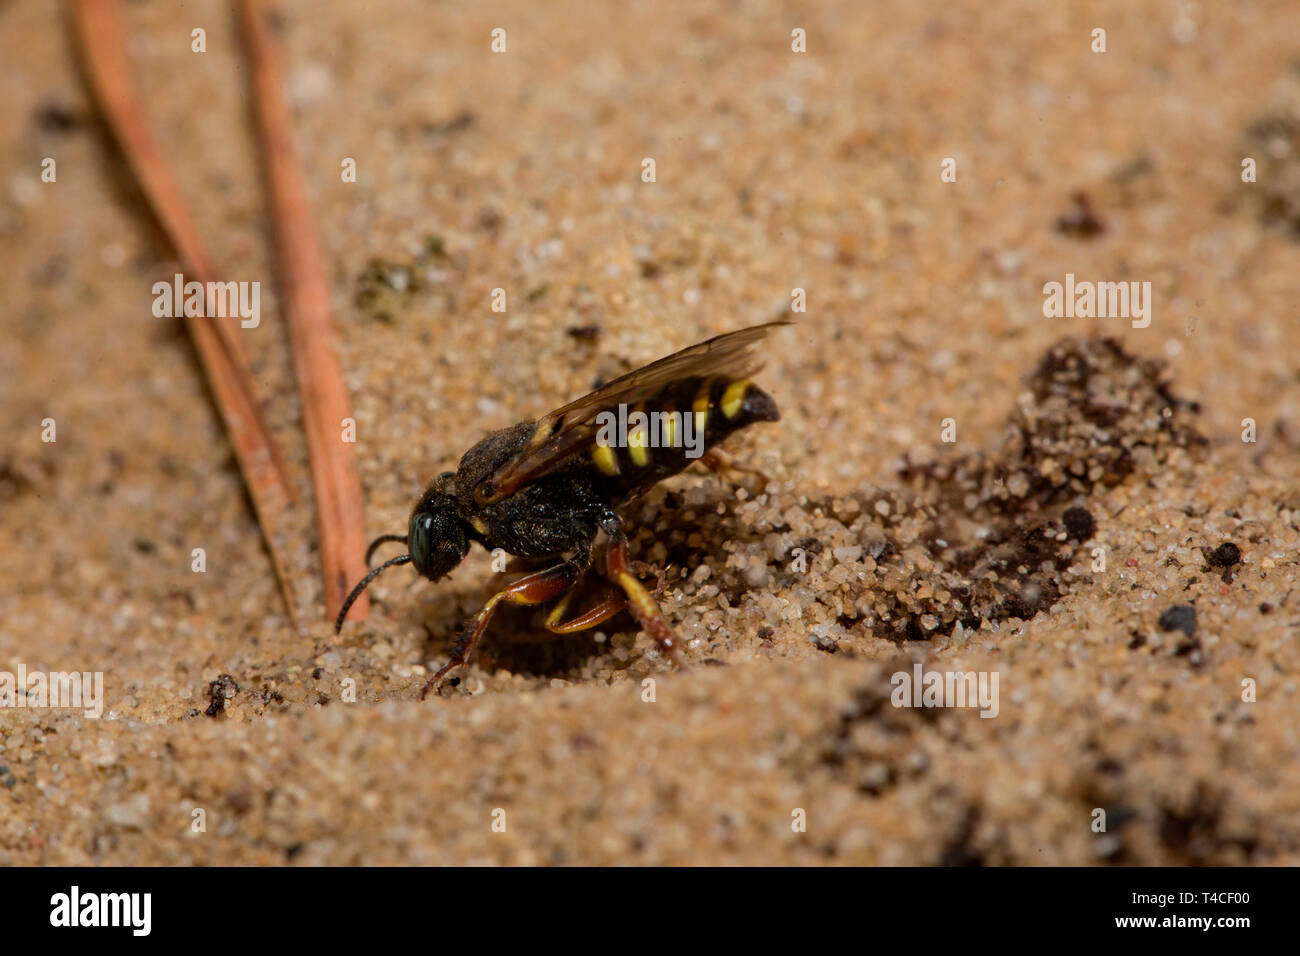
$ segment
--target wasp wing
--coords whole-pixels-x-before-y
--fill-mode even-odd
[[[528,483],[551,471],[574,455],[591,448],[599,430],[596,420],[601,412],[615,409],[621,404],[633,405],[653,396],[673,382],[692,377],[723,377],[738,379],[750,377],[762,367],[762,361],[753,349],[773,328],[792,324],[789,320],[781,319],[713,337],[620,376],[596,390],[540,418],[529,443],[476,488],[475,499],[481,505],[505,499]]]

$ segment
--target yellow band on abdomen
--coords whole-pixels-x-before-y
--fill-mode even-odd
[[[739,412],[746,393],[752,383],[747,378],[731,383],[724,392],[721,401],[720,406],[725,417],[729,419],[735,418]]]

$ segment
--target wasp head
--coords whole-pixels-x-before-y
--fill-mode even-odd
[[[452,492],[456,473],[446,472],[434,480],[413,511],[410,519],[407,542],[412,564],[421,575],[434,582],[445,576],[463,560],[469,551],[469,541]]]
[[[409,553],[397,556],[372,569],[353,589],[343,602],[335,621],[335,632],[339,631],[351,606],[377,576],[388,568],[409,563],[423,576],[435,581],[445,576],[464,559],[469,549],[465,527],[459,516],[454,496],[455,473],[448,472],[438,476],[426,491],[412,514],[406,539]],[[369,547],[366,554],[367,565],[378,546],[387,542],[404,540],[401,535],[381,535]]]

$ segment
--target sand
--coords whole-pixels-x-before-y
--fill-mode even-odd
[[[1300,327],[1294,322],[1300,206],[1300,12],[1294,4],[1097,3],[1080,12],[1032,3],[826,4],[804,14],[776,4],[622,5],[601,17],[580,4],[285,3],[282,37],[298,148],[331,273],[340,354],[352,394],[370,534],[403,530],[416,494],[488,430],[540,415],[618,374],[710,335],[788,314],[797,287],[808,307],[772,339],[761,381],[784,414],[728,446],[768,480],[746,488],[691,470],[628,509],[636,558],[670,567],[663,605],[694,666],[678,673],[628,617],[557,642],[529,610],[502,610],[464,681],[420,702],[419,691],[499,577],[480,550],[437,586],[395,569],[373,587],[374,611],[335,637],[322,605],[307,469],[234,21],[223,5],[130,4],[131,54],[146,108],[224,278],[262,282],[262,323],[244,331],[302,498],[290,562],[303,619],[290,625],[226,441],[179,323],[153,316],[151,286],[177,272],[80,85],[58,7],[30,0],[0,6],[0,61],[5,77],[0,175],[0,422],[0,670],[103,672],[105,709],[0,708],[0,864],[1280,864],[1300,862],[1297,564],[1300,559]],[[1044,316],[1044,286],[1069,274],[1086,281],[1151,283],[1150,320]],[[894,707],[895,676],[929,671],[998,674],[998,707]],[[43,158],[57,160],[57,183],[40,182]],[[206,28],[207,53],[190,51],[193,28]],[[506,29],[506,53],[490,52],[492,28]],[[1093,28],[1107,29],[1107,53],[1091,52]],[[792,29],[807,30],[807,53],[791,52]],[[1241,182],[1243,157],[1256,159],[1257,182]]]

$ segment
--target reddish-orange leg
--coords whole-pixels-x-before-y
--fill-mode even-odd
[[[596,626],[628,607],[627,595],[618,593],[611,594],[602,602],[578,617],[560,623],[570,601],[577,590],[576,586],[566,593],[548,615],[545,622],[547,629],[554,633],[565,634],[578,632]],[[661,598],[666,586],[666,569],[657,569],[638,561],[633,561],[630,566],[637,575],[653,573],[657,576],[657,582],[653,597],[656,601]]]
[[[676,637],[652,594],[647,591],[632,571],[628,560],[627,547],[627,538],[620,528],[609,535],[606,575],[626,593],[628,608],[644,630],[657,641],[673,662],[684,671],[690,669],[681,654]]]
[[[466,663],[481,638],[496,607],[503,600],[511,604],[532,605],[541,604],[562,597],[574,587],[584,570],[580,565],[567,561],[552,567],[527,575],[493,595],[467,626],[449,661],[430,678],[421,693],[421,698],[451,670]]]
[[[611,594],[603,601],[586,612],[570,620],[561,622],[570,600],[579,588],[575,587],[565,594],[547,616],[544,624],[550,632],[560,634],[569,634],[592,628],[619,613],[627,606],[626,598],[620,594]]]
[[[603,602],[569,621],[561,621],[578,583],[585,569],[581,561],[570,561],[527,575],[493,595],[467,626],[450,660],[431,677],[421,692],[421,699],[454,668],[466,664],[482,636],[497,605],[502,602],[525,605],[535,605],[558,599],[558,603],[547,616],[545,626],[554,633],[566,634],[592,628],[628,607],[641,626],[658,641],[672,660],[682,669],[689,669],[680,654],[675,637],[656,601],[665,588],[665,573],[659,570],[657,586],[653,594],[647,591],[632,570],[645,568],[642,562],[628,562],[626,537],[617,525],[612,525],[606,563],[606,575],[625,593],[609,595]]]
[[[710,448],[697,460],[700,464],[726,481],[734,485],[744,485],[737,477],[737,473],[754,476],[758,479],[757,489],[751,488],[747,490],[760,492],[771,482],[768,476],[758,468],[740,463],[721,449]]]

